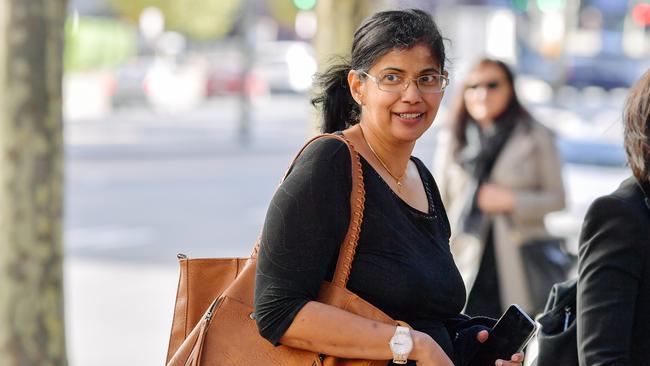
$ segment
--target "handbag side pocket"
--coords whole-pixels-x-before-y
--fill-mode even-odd
[[[318,354],[281,345],[276,347],[261,336],[258,331],[254,316],[254,308],[250,305],[228,296],[221,296],[201,320],[192,331],[174,357],[166,366],[201,365],[201,359],[211,360],[210,366],[233,365],[246,365],[251,364],[269,366],[293,365],[320,366],[321,362]]]

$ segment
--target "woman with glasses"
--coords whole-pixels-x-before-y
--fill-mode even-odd
[[[332,66],[317,79],[322,91],[313,101],[323,112],[322,132],[342,134],[360,153],[365,189],[365,210],[357,249],[347,288],[393,318],[406,321],[413,329],[376,322],[316,301],[321,282],[332,278],[340,245],[345,235],[350,217],[351,165],[348,149],[343,142],[333,139],[320,139],[308,146],[298,159],[272,200],[266,216],[258,259],[255,295],[256,320],[261,335],[276,345],[281,344],[340,357],[391,361],[397,364],[426,365],[465,365],[475,345],[489,337],[484,328],[460,315],[465,299],[463,283],[449,250],[449,224],[434,179],[421,161],[411,156],[415,143],[432,124],[448,83],[443,39],[430,15],[420,10],[401,10],[376,13],[364,21],[354,34],[350,60]],[[518,353],[509,361],[497,361],[502,365],[520,365],[524,354]]]
[[[452,228],[451,249],[464,280],[468,295],[465,311],[470,315],[483,314],[496,317],[510,304],[515,303],[531,313],[539,310],[532,301],[520,254],[520,245],[535,240],[549,238],[543,219],[547,213],[562,209],[566,203],[561,172],[561,161],[551,131],[536,122],[520,103],[515,92],[513,74],[505,63],[499,60],[483,59],[472,68],[467,76],[448,124],[439,134],[434,172],[439,182],[442,199],[448,211]]]

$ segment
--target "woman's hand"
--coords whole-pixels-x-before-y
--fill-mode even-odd
[[[479,189],[477,196],[477,204],[478,208],[487,213],[504,213],[511,212],[514,208],[516,199],[514,193],[509,189],[493,183],[483,183]]]
[[[524,354],[525,353],[521,352],[512,355],[510,361],[502,360],[496,360],[495,365],[498,366],[523,366]],[[489,331],[484,330],[477,333],[477,340],[481,343],[485,342],[489,336]]]

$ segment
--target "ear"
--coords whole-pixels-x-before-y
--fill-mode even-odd
[[[358,104],[362,104],[362,88],[363,84],[359,76],[358,72],[354,70],[350,70],[347,79],[349,87],[350,92],[352,97]]]

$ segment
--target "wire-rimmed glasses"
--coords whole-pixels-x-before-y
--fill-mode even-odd
[[[449,85],[449,80],[446,76],[439,74],[426,74],[414,79],[406,78],[398,74],[393,73],[389,73],[376,77],[364,71],[360,72],[375,82],[380,90],[388,92],[397,93],[405,91],[413,80],[414,80],[419,91],[423,93],[440,93]]]

